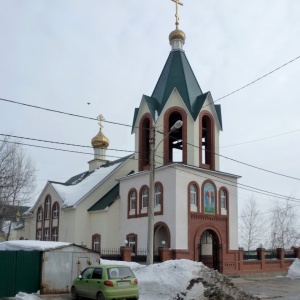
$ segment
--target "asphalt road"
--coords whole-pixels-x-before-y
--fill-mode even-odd
[[[300,278],[296,278],[292,279],[284,276],[279,276],[275,277],[251,278],[244,279],[242,278],[231,278],[232,282],[239,288],[246,292],[251,294],[261,299],[291,300],[300,300]],[[71,295],[38,295],[37,299],[39,298],[43,300],[71,300]],[[2,300],[16,300],[13,296],[12,298],[0,298]]]
[[[300,278],[293,279],[285,277],[277,276],[279,277],[265,278],[251,278],[247,279],[237,278],[232,279],[233,283],[239,288],[249,293],[262,299],[267,299],[290,300],[300,300]]]

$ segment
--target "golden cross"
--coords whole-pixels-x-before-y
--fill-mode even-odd
[[[175,15],[176,19],[175,26],[176,24],[176,29],[178,29],[179,21],[178,9],[178,5],[179,5],[183,6],[183,2],[182,4],[179,0],[170,0],[176,3],[176,13]]]
[[[100,121],[99,122],[98,124],[100,125],[100,128],[103,128],[102,121],[104,121],[105,120],[102,114],[101,114],[96,118]]]

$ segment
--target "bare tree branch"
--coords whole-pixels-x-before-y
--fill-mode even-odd
[[[35,191],[36,171],[33,163],[30,158],[26,156],[20,144],[14,144],[9,142],[10,138],[8,135],[0,144],[0,233],[2,230],[4,221],[10,221],[6,235],[6,240],[8,240],[12,226],[11,222],[13,219],[12,212],[16,213],[17,207],[27,204],[31,199]]]
[[[250,250],[258,247],[259,243],[262,243],[265,233],[266,223],[259,210],[257,206],[256,200],[252,196],[243,210],[242,215],[240,221],[240,225],[239,229],[240,237],[243,247],[247,250]]]
[[[272,248],[282,248],[287,249],[294,245],[298,245],[300,241],[300,233],[299,229],[298,216],[295,209],[292,206],[289,200],[282,204],[277,201],[274,201],[275,209],[272,214],[271,229],[271,233],[270,244]]]

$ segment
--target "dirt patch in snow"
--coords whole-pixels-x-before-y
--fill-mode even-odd
[[[215,300],[258,300],[259,298],[245,292],[236,287],[229,277],[221,274],[217,271],[204,267],[201,271],[199,277],[191,279],[187,287],[186,291],[182,292],[176,296],[175,300],[183,300],[187,299],[192,300],[206,299]],[[202,284],[205,289],[204,294],[200,294],[195,297],[196,292],[198,284]],[[194,290],[192,294],[195,296],[189,298],[189,292]]]

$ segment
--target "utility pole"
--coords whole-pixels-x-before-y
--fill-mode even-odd
[[[149,143],[150,153],[149,184],[148,212],[148,226],[147,247],[147,265],[153,264],[154,236],[154,208],[155,200],[154,202],[155,194],[155,154],[157,147],[161,144],[163,140],[176,130],[182,127],[183,123],[182,120],[178,120],[171,128],[169,132],[164,136],[160,142],[156,145],[155,137],[156,129],[154,125],[152,127],[150,133],[150,139]]]
[[[153,264],[153,252],[154,242],[153,244],[154,238],[154,205],[155,185],[154,187],[155,181],[155,126],[152,126],[150,133],[150,167],[149,171],[150,173],[149,188],[148,209],[148,228],[147,249],[147,265]]]

